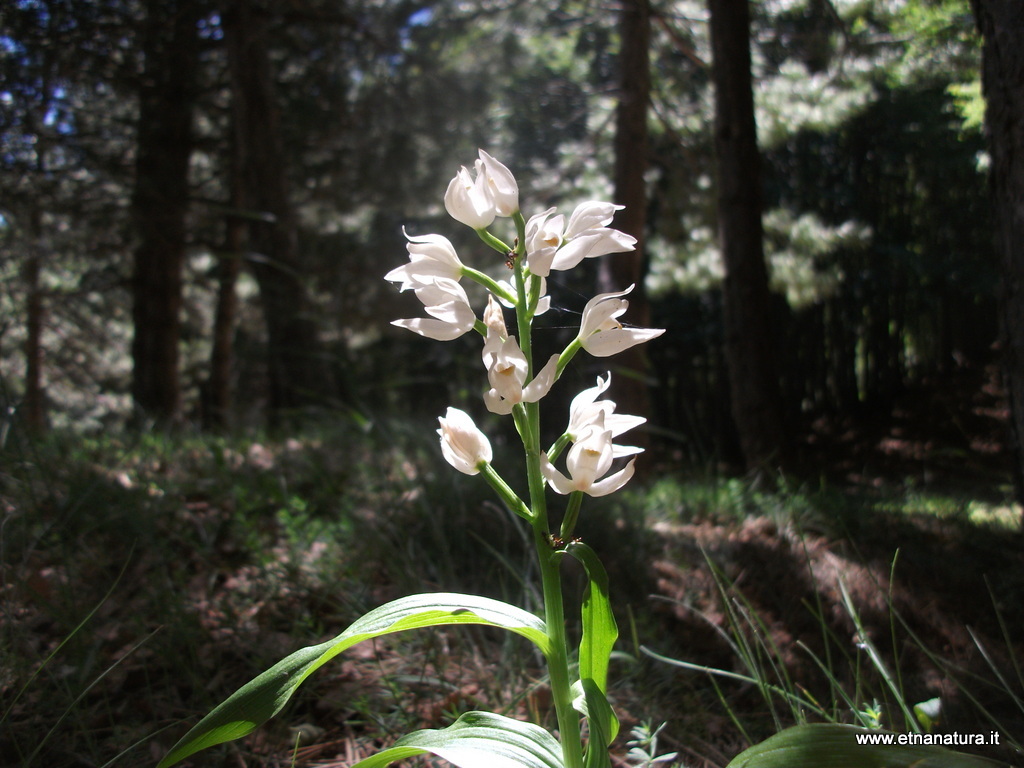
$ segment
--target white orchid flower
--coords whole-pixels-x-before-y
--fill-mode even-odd
[[[519,210],[519,196],[517,182],[509,169],[486,152],[480,148],[479,153],[480,159],[477,164],[478,174],[482,173],[485,179],[485,183],[493,201],[494,206],[497,216],[510,217]]]
[[[442,235],[430,234],[419,236],[410,236],[402,230],[408,240],[407,249],[410,255],[410,262],[392,270],[385,275],[385,279],[392,282],[402,282],[400,290],[404,291],[423,283],[431,282],[434,278],[442,277],[458,281],[462,275],[463,266],[451,242]]]
[[[657,337],[664,333],[664,329],[626,328],[616,319],[624,313],[629,306],[626,300],[618,298],[627,294],[633,289],[632,285],[624,291],[600,294],[592,298],[585,306],[577,339],[582,347],[596,357],[607,357]]]
[[[487,176],[482,160],[476,160],[476,175],[475,180],[464,165],[449,184],[444,197],[446,210],[456,220],[474,229],[484,229],[492,223],[497,213],[495,202],[487,181]]]
[[[602,424],[592,424],[569,449],[566,459],[566,467],[569,473],[569,478],[553,466],[545,453],[541,453],[541,470],[549,485],[558,493],[564,495],[577,491],[596,497],[607,495],[623,487],[633,475],[635,459],[631,459],[625,467],[611,475],[604,477],[613,464],[614,454],[611,430],[604,428]]]
[[[440,427],[437,431],[441,439],[441,446],[444,457],[455,469],[468,475],[478,474],[482,465],[490,463],[493,457],[491,444],[485,434],[478,429],[470,416],[460,409],[449,407],[445,417],[439,417]]]
[[[611,432],[613,438],[646,422],[644,417],[613,413],[617,405],[611,400],[597,400],[597,397],[606,391],[610,385],[611,375],[609,371],[606,378],[597,377],[597,386],[581,391],[570,403],[570,418],[566,433],[574,440],[591,426],[601,424]],[[618,458],[643,452],[643,448],[613,444],[613,457]]]
[[[608,254],[633,250],[637,241],[632,236],[608,227],[616,211],[624,207],[610,203],[590,201],[578,205],[566,223],[563,215],[552,216],[554,207],[531,218],[526,226],[527,263],[532,273],[547,276],[551,270],[564,271],[575,267],[585,258],[592,258]]]
[[[530,218],[527,223],[525,230],[526,252],[526,263],[532,274],[544,277],[548,276],[558,248],[562,245],[565,220],[563,215],[552,216],[556,209],[550,208],[545,211]]]
[[[415,294],[424,305],[428,318],[405,319],[392,321],[392,325],[408,329],[420,335],[440,341],[449,341],[461,336],[473,328],[477,320],[475,312],[470,305],[464,289],[455,280],[439,277],[427,282],[413,282]]]
[[[489,328],[482,355],[491,388],[484,396],[485,404],[489,411],[502,415],[510,413],[515,405],[521,402],[536,402],[548,393],[555,380],[558,359],[558,355],[553,355],[546,364],[534,377],[530,383],[526,384],[529,363],[514,337],[502,338],[493,328]]]

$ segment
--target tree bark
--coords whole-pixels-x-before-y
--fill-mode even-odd
[[[224,254],[218,266],[218,289],[212,336],[212,345],[210,357],[210,372],[203,412],[205,428],[217,430],[227,428],[230,424],[234,400],[233,384],[235,320],[237,314],[238,300],[236,286],[243,256],[244,223],[236,216],[229,216],[226,225]]]
[[[267,333],[270,417],[275,422],[286,412],[321,403],[330,390],[328,369],[318,339],[318,329],[310,310],[290,196],[273,74],[268,49],[271,32],[266,14],[248,0],[236,0],[227,6],[223,17],[232,85],[233,118],[238,124],[240,174],[246,192],[248,209],[248,258],[259,287]]]
[[[1015,452],[1015,482],[1018,498],[1024,502],[1024,42],[1024,4],[1019,0],[972,0],[976,20],[984,41],[983,56],[983,86],[987,104],[986,123],[991,155],[990,180],[995,222],[995,243],[1002,274],[1000,303],[1002,322],[1004,372],[1010,396],[1012,434]]]
[[[46,430],[46,413],[45,392],[43,384],[43,350],[42,337],[45,324],[46,311],[41,282],[42,253],[44,240],[39,209],[33,209],[30,223],[32,239],[29,253],[23,268],[23,277],[26,289],[26,336],[24,348],[26,365],[24,394],[22,404],[23,422],[29,432],[36,435]]]
[[[182,274],[187,242],[186,220],[189,206],[188,170],[192,147],[191,123],[196,95],[196,79],[198,63],[197,5],[189,0],[149,0],[145,28],[145,69],[141,88],[135,187],[132,204],[138,243],[134,255],[133,294],[134,335],[132,345],[133,369],[132,395],[137,408],[146,417],[163,424],[173,423],[180,415],[181,399],[178,373]]]
[[[774,355],[776,343],[767,269],[763,250],[761,174],[761,160],[757,144],[751,72],[748,0],[709,0],[715,106],[714,136],[718,165],[718,228],[725,273],[723,286],[724,340],[730,383],[731,409],[747,469],[770,470],[784,464],[789,452],[783,428],[782,402]]]
[[[212,335],[213,339],[210,358],[210,371],[203,411],[204,427],[208,429],[223,429],[229,426],[234,400],[233,376],[234,362],[235,321],[238,305],[236,286],[245,254],[246,226],[244,215],[247,204],[245,185],[242,175],[241,126],[236,114],[231,119],[231,156],[229,165],[230,211],[225,217],[224,254],[218,266],[218,290]]]
[[[648,153],[648,109],[650,94],[650,0],[624,0],[620,14],[620,87],[616,118],[614,181],[616,203],[626,207],[616,214],[615,227],[637,239],[635,251],[608,256],[601,260],[599,278],[602,292],[620,291],[631,285],[635,286],[628,298],[630,306],[626,319],[635,325],[650,326],[650,309],[644,286],[646,271],[645,245],[646,201],[645,177]],[[613,379],[612,391],[614,398],[623,412],[644,416],[649,416],[648,373],[649,366],[644,345],[637,345],[616,356],[617,377]]]

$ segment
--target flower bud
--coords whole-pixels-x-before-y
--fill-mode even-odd
[[[478,160],[476,164],[477,173],[474,181],[467,168],[463,166],[449,184],[444,198],[446,210],[456,220],[474,229],[484,229],[492,223],[496,215],[495,204],[487,184],[487,176],[483,169],[483,162]]]
[[[517,182],[508,168],[481,149],[479,153],[478,172],[484,174],[486,186],[492,198],[497,216],[509,217],[519,210],[519,198]]]
[[[502,307],[493,294],[488,294],[488,302],[483,314],[482,319],[489,332],[493,331],[499,339],[504,339],[509,338],[504,318]]]
[[[440,429],[437,430],[441,440],[442,453],[447,461],[457,470],[469,475],[479,474],[481,465],[489,464],[493,456],[491,445],[487,437],[478,429],[470,416],[460,409],[449,407],[445,417],[439,417]]]

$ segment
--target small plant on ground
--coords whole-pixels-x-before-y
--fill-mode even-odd
[[[541,616],[499,600],[467,594],[433,593],[406,596],[369,611],[332,640],[294,652],[238,690],[191,729],[160,762],[158,768],[167,768],[205,748],[247,735],[282,710],[297,688],[321,667],[352,645],[403,630],[464,624],[500,627],[531,641],[545,658],[556,732],[493,712],[467,711],[447,728],[413,731],[353,768],[370,768],[429,753],[462,768],[611,768],[610,748],[620,725],[606,695],[610,657],[618,634],[609,599],[609,581],[601,561],[577,530],[584,496],[602,497],[623,487],[632,478],[637,448],[614,442],[621,434],[644,423],[643,417],[617,414],[615,402],[601,398],[610,385],[610,373],[574,397],[557,438],[545,451],[541,444],[541,402],[580,351],[604,358],[659,336],[662,330],[625,327],[618,319],[627,309],[626,290],[596,295],[586,303],[577,333],[568,345],[539,364],[534,348],[534,322],[551,307],[546,284],[550,272],[573,269],[585,259],[634,249],[635,239],[608,226],[618,206],[603,202],[583,202],[567,218],[552,208],[526,219],[520,210],[518,185],[508,169],[481,149],[473,174],[463,167],[448,185],[444,205],[454,219],[472,228],[508,268],[511,280],[498,280],[462,262],[450,240],[439,234],[408,236],[410,261],[385,275],[421,300],[427,316],[393,323],[434,340],[447,341],[475,332],[483,339],[481,358],[488,379],[482,401],[487,410],[512,422],[523,446],[526,500],[493,464],[492,444],[467,411],[452,407],[438,421],[443,458],[459,472],[484,479],[508,510],[527,525],[535,553],[543,607]],[[769,741],[738,757],[736,765],[793,767],[841,764],[821,757],[879,756],[904,758],[884,765],[907,765],[933,752],[858,747],[851,733],[780,733],[783,743]],[[568,558],[578,561],[586,575],[578,643],[567,634],[560,566]],[[671,755],[657,755],[656,730],[635,733],[634,755],[643,766],[667,762]],[[486,306],[479,317],[462,283],[463,278],[486,289]],[[548,507],[548,489],[567,499],[559,525],[553,524]],[[511,245],[490,230],[497,217],[510,219],[515,229]],[[963,768],[988,764],[967,759],[943,764]],[[849,766],[880,766],[884,763],[850,759]],[[506,324],[506,310],[515,315],[512,332]]]
[[[506,167],[481,150],[475,177],[463,167],[449,185],[444,202],[454,219],[471,227],[510,270],[510,281],[500,281],[462,262],[448,238],[437,234],[409,236],[410,261],[385,277],[416,293],[428,316],[393,323],[435,340],[448,341],[475,331],[483,339],[482,360],[488,383],[482,402],[488,411],[510,419],[523,445],[527,502],[493,464],[491,442],[467,411],[452,407],[439,419],[441,451],[449,464],[464,474],[482,477],[509,510],[529,526],[541,582],[543,617],[503,602],[479,596],[444,593],[413,595],[389,603],[363,616],[333,640],[294,653],[239,690],[192,729],[159,764],[165,768],[206,747],[243,736],[280,711],[299,685],[318,668],[355,643],[402,630],[456,624],[479,624],[501,627],[531,640],[545,657],[558,738],[536,725],[489,712],[465,712],[448,729],[416,731],[399,739],[393,746],[359,763],[363,768],[430,752],[458,765],[588,768],[610,765],[608,749],[619,724],[606,697],[609,658],[618,633],[609,603],[607,575],[596,553],[580,538],[577,526],[584,496],[603,496],[621,488],[631,477],[638,448],[615,444],[617,436],[645,422],[643,418],[615,413],[615,402],[600,398],[610,385],[610,373],[572,399],[566,427],[546,451],[541,445],[541,402],[579,351],[603,358],[661,335],[661,330],[624,327],[617,319],[627,309],[626,290],[594,296],[584,309],[578,333],[565,348],[535,365],[533,322],[550,307],[545,280],[552,270],[571,270],[585,259],[633,249],[635,239],[608,226],[618,206],[602,202],[584,202],[567,218],[551,208],[527,220],[520,211],[517,183]],[[588,582],[582,605],[582,633],[577,645],[567,636],[560,565],[567,556],[582,563]],[[461,283],[463,277],[487,289],[486,307],[479,317]],[[553,525],[548,514],[548,488],[568,499],[559,525]],[[496,216],[511,219],[515,230],[511,246],[490,230]],[[505,312],[515,313],[513,331],[506,326]]]

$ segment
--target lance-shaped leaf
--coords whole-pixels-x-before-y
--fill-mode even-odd
[[[403,630],[455,624],[472,624],[496,626],[519,634],[531,640],[546,654],[550,648],[544,620],[517,607],[489,598],[451,593],[433,593],[404,597],[374,609],[358,619],[338,636],[324,643],[302,649],[290,655],[245,685],[214,709],[183,737],[159,763],[157,768],[166,768],[202,749],[247,735],[279,712],[300,684],[311,674],[346,649],[362,641]]]
[[[431,752],[459,768],[563,768],[561,747],[552,735],[538,726],[487,712],[466,712],[448,728],[436,730],[430,729],[413,732],[399,739],[393,746],[355,764],[352,768],[382,768],[397,760]]]
[[[580,681],[574,706],[590,720],[591,742],[588,746],[586,768],[599,768],[608,762],[607,748],[617,735],[619,722],[606,698],[609,661],[618,633],[610,602],[608,577],[602,563],[591,547],[579,541],[567,545],[565,552],[579,561],[584,567],[588,576],[588,583],[584,593],[582,608],[582,635],[579,650],[579,665]]]
[[[588,583],[583,597],[582,612],[582,635],[579,654],[580,675],[581,679],[593,679],[602,692],[606,692],[609,661],[618,633],[609,597],[609,581],[603,565],[594,550],[584,543],[576,541],[567,545],[565,552],[579,561],[587,571]]]
[[[618,730],[618,720],[604,692],[600,690],[593,679],[580,679],[573,689],[575,695],[574,707],[587,717],[589,725],[589,740],[584,760],[584,768],[611,768],[609,748]]]
[[[896,735],[840,724],[810,724],[789,728],[744,751],[730,762],[727,768],[999,768],[1008,764],[958,752],[938,746],[858,743],[858,735],[884,737]]]

